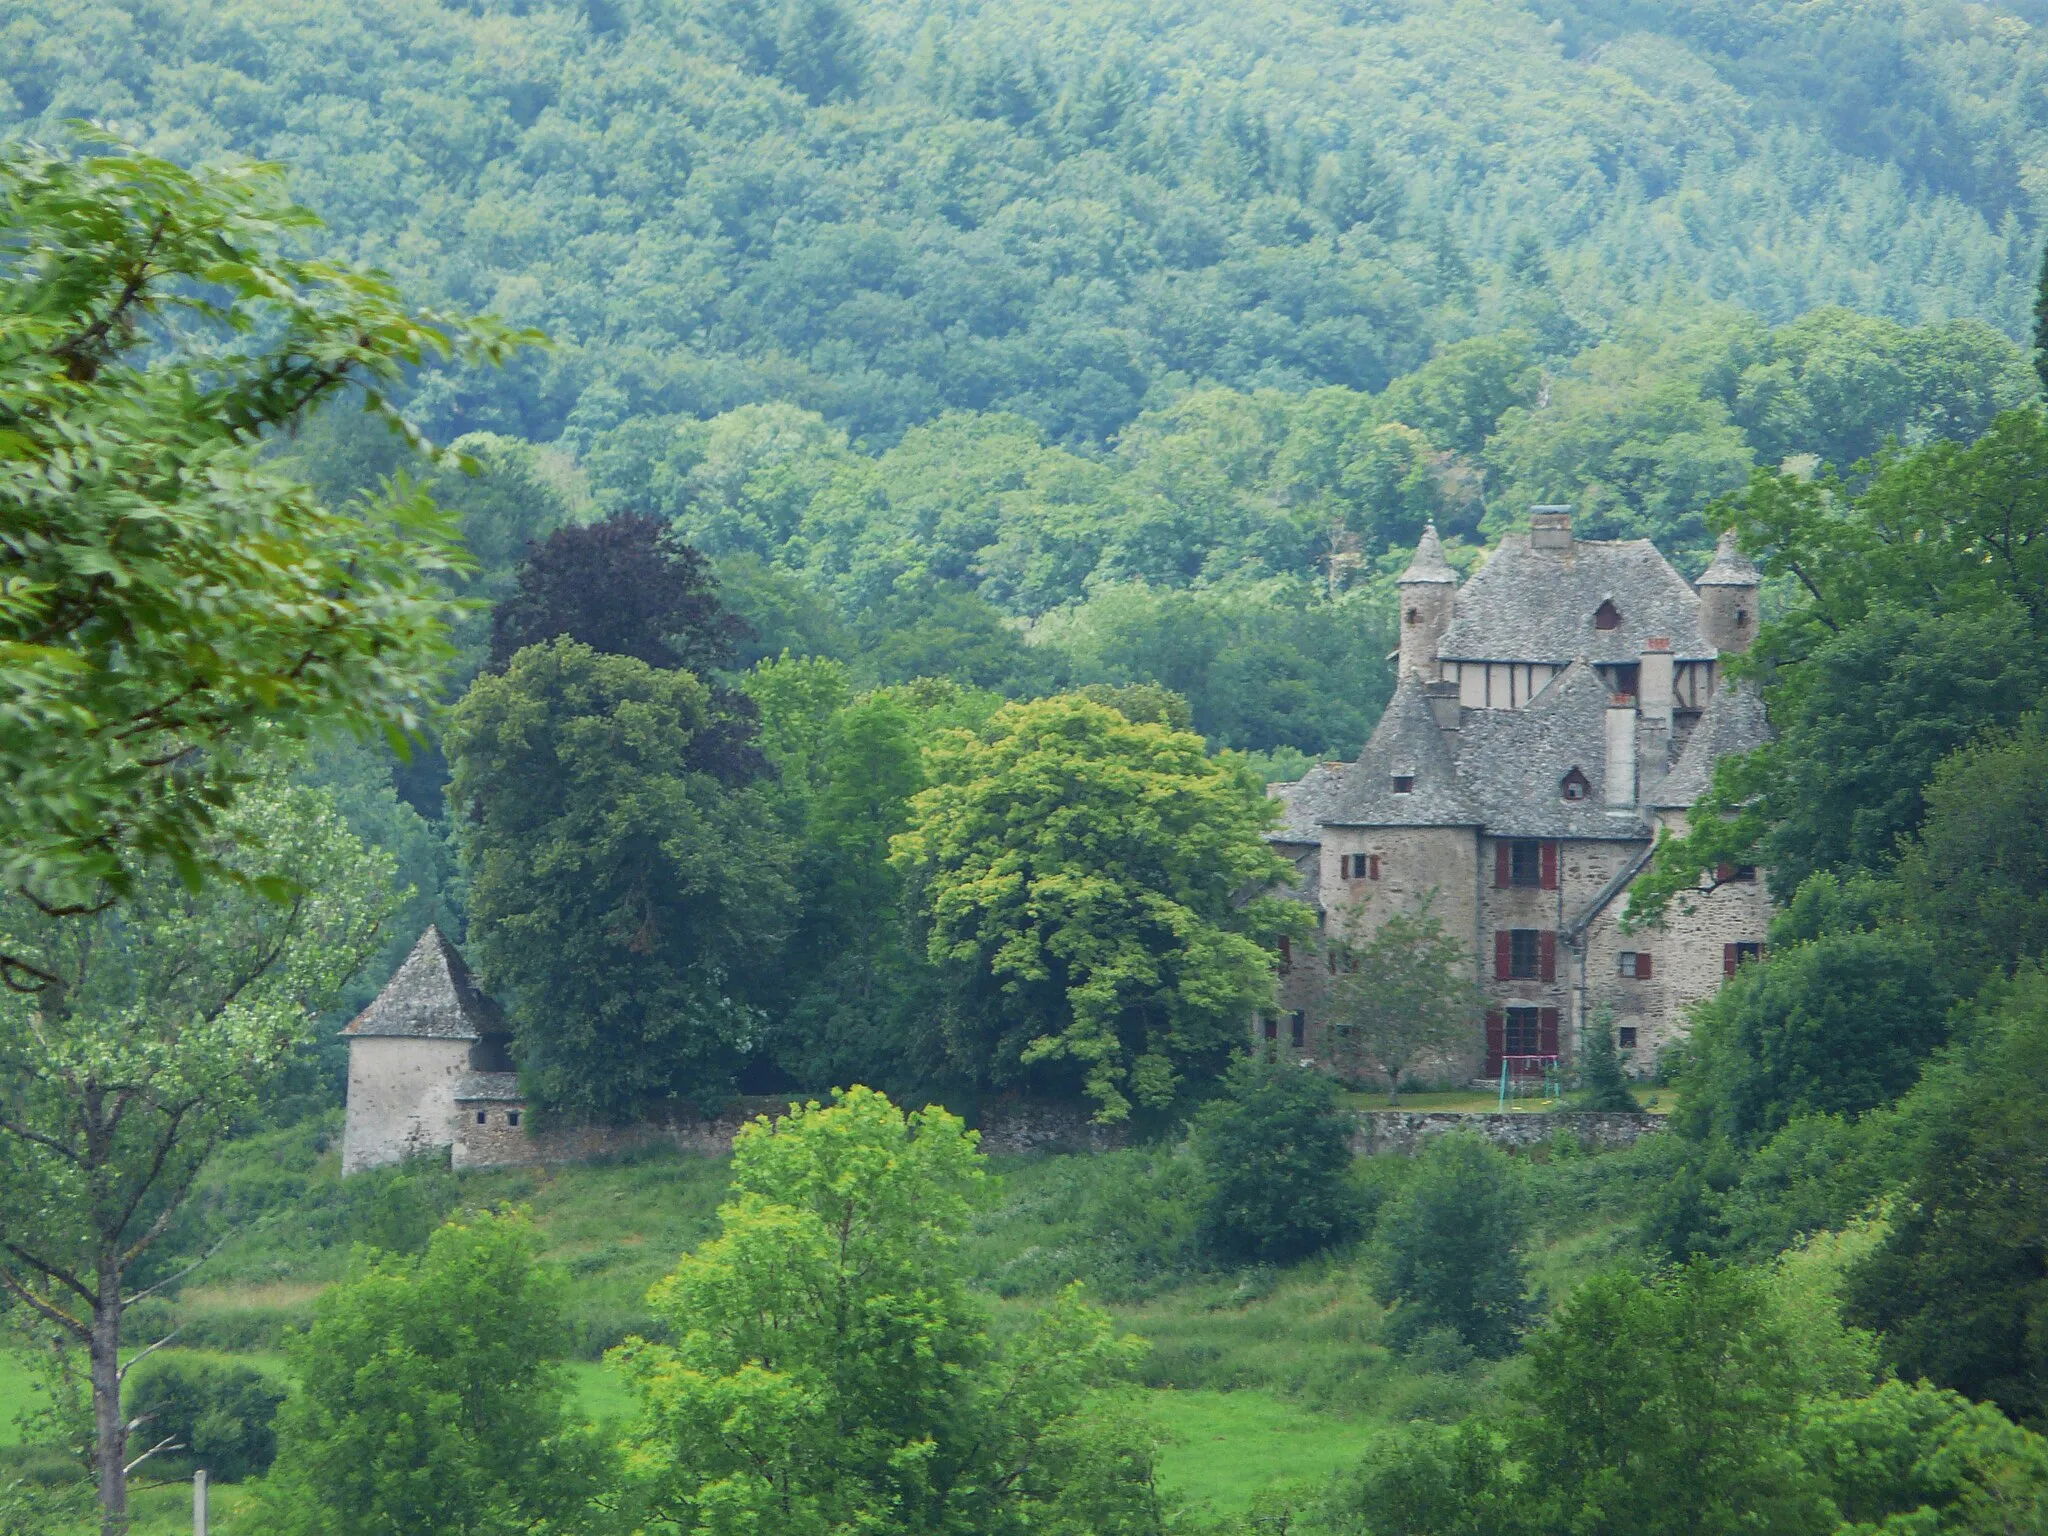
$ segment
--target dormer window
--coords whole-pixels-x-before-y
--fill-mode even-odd
[[[1604,599],[1597,609],[1594,618],[1596,629],[1602,631],[1614,631],[1620,627],[1622,620],[1621,613],[1611,599]]]
[[[1393,774],[1392,779],[1392,791],[1396,794],[1410,794],[1414,791],[1415,776],[1411,774]]]
[[[1586,776],[1578,767],[1574,766],[1564,776],[1560,784],[1561,797],[1567,801],[1582,801],[1588,798],[1590,791],[1590,783]]]

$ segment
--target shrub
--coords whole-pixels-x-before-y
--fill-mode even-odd
[[[275,1456],[274,1418],[286,1395],[284,1389],[254,1369],[240,1364],[165,1354],[145,1364],[129,1379],[127,1408],[131,1420],[144,1421],[130,1438],[145,1448],[170,1438],[176,1448],[165,1453],[172,1463],[204,1468],[215,1482],[236,1482],[266,1472]]]
[[[1436,1139],[1421,1155],[1411,1187],[1380,1219],[1377,1293],[1383,1302],[1399,1303],[1387,1335],[1398,1348],[1419,1342],[1436,1329],[1452,1329],[1478,1354],[1497,1357],[1511,1351],[1530,1313],[1520,1247],[1526,1228],[1523,1193],[1513,1165],[1503,1153],[1477,1136],[1461,1133]]]
[[[1358,1200],[1348,1180],[1350,1123],[1341,1110],[1336,1082],[1319,1072],[1290,1065],[1274,1066],[1240,1058],[1225,1075],[1223,1096],[1205,1106],[1196,1118],[1192,1140],[1205,1174],[1206,1194],[1200,1222],[1202,1241],[1212,1251],[1227,1259],[1278,1262],[1296,1260],[1351,1237],[1359,1228]]]
[[[1578,1107],[1587,1111],[1606,1112],[1640,1112],[1642,1107],[1628,1087],[1613,1040],[1610,1012],[1603,1009],[1587,1031],[1580,1066],[1581,1081]]]

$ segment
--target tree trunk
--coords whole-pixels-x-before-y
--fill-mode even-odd
[[[126,1536],[129,1526],[126,1475],[127,1428],[122,1409],[120,1369],[121,1279],[119,1272],[103,1268],[98,1278],[98,1294],[94,1304],[89,1345],[90,1374],[95,1425],[95,1467],[104,1536]]]
[[[1386,1069],[1389,1083],[1389,1109],[1398,1107],[1399,1067]]]

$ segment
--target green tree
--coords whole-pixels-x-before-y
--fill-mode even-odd
[[[906,1115],[873,1090],[856,1088],[745,1128],[735,1142],[731,1199],[720,1209],[721,1235],[689,1255],[649,1298],[675,1342],[628,1341],[615,1355],[643,1404],[627,1464],[647,1516],[689,1534],[763,1528],[796,1536],[874,1529],[920,1536],[1018,1536],[1027,1531],[1153,1536],[1161,1529],[1147,1446],[1102,1395],[1140,1350],[1071,1290],[1000,1343],[964,1277],[958,1244],[988,1192],[984,1164],[962,1122],[937,1107]]]
[[[481,974],[509,994],[519,1066],[538,1109],[570,1117],[624,1117],[691,1095],[716,1101],[759,1036],[759,974],[773,963],[789,917],[788,848],[759,789],[727,785],[704,760],[703,738],[718,726],[710,692],[696,676],[559,640],[519,651],[503,674],[480,676],[451,718],[447,738],[454,771],[449,795],[465,816],[459,835],[469,880],[470,943]]]
[[[1292,1064],[1270,1065],[1240,1057],[1224,1077],[1222,1094],[1203,1106],[1194,1119],[1190,1143],[1203,1168],[1202,1242],[1226,1259],[1286,1263],[1344,1241],[1358,1230],[1359,1204],[1349,1184],[1351,1119],[1342,1106],[1335,1081],[1324,1073]]]
[[[1398,912],[1373,925],[1361,909],[1328,931],[1312,947],[1321,966],[1310,966],[1321,1016],[1334,1033],[1333,1054],[1339,1064],[1354,1071],[1364,1066],[1386,1076],[1390,1104],[1397,1104],[1401,1075],[1422,1062],[1457,1055],[1470,1044],[1485,1001],[1472,981],[1469,948],[1445,932],[1426,902],[1417,912]]]
[[[1505,1154],[1475,1135],[1456,1133],[1433,1140],[1421,1155],[1416,1173],[1396,1203],[1382,1214],[1376,1230],[1376,1292],[1382,1302],[1399,1305],[1389,1325],[1391,1338],[1410,1343],[1434,1329],[1449,1328],[1480,1355],[1501,1356],[1511,1352],[1531,1313],[1521,1249],[1528,1222],[1522,1185]]]
[[[1240,902],[1240,892],[1270,888],[1292,872],[1261,837],[1272,813],[1255,782],[1205,755],[1200,738],[1159,724],[1133,724],[1109,708],[1069,696],[1007,706],[978,731],[946,731],[925,750],[928,786],[912,802],[912,824],[894,840],[893,861],[910,881],[932,959],[953,988],[948,1046],[960,1068],[993,1083],[1017,1082],[1038,1066],[1068,1068],[1106,1121],[1126,1118],[1134,1101],[1154,1111],[1168,1108],[1188,1074],[1220,1074],[1251,1013],[1273,995],[1272,942],[1304,927],[1302,908],[1264,895]]]
[[[1820,1401],[1804,1417],[1797,1442],[1803,1459],[1824,1481],[1840,1519],[1839,1536],[1881,1536],[1894,1531],[1927,1531],[1932,1536],[1998,1536],[2048,1526],[2048,1441],[2012,1423],[1989,1404],[1973,1403],[1952,1391],[1892,1380],[1864,1398]]]
[[[1953,986],[1963,990],[1995,968],[2009,973],[2023,963],[2048,958],[2048,715],[2029,715],[2016,731],[1969,747],[1942,763],[1923,793],[1928,811],[1919,833],[1900,858],[1897,873],[1898,902],[1908,919],[1924,932],[1941,935],[1937,957]]]
[[[1681,1082],[1680,1124],[1690,1135],[1721,1135],[1740,1145],[1754,1145],[1803,1114],[1855,1115],[1892,1102],[1912,1086],[1924,1062],[1946,1039],[1952,995],[1946,988],[1935,946],[1913,930],[1890,926],[1880,930],[1823,934],[1812,941],[1776,951],[1763,964],[1746,966],[1697,1010]]]
[[[278,1416],[278,1457],[259,1497],[262,1528],[286,1536],[553,1536],[591,1528],[593,1498],[604,1485],[604,1459],[597,1435],[570,1418],[563,1278],[537,1263],[538,1238],[522,1216],[482,1214],[441,1227],[419,1258],[362,1251],[355,1275],[321,1295],[312,1327],[289,1350],[296,1387]]]
[[[95,1428],[95,1471],[104,1530],[116,1536],[127,1526],[127,1471],[134,1462],[121,1403],[127,1307],[175,1282],[182,1270],[166,1257],[167,1235],[210,1152],[253,1107],[265,1083],[310,1036],[315,1019],[379,941],[378,923],[391,902],[389,862],[362,850],[322,793],[281,785],[274,769],[265,781],[244,776],[245,792],[221,818],[204,856],[229,877],[194,891],[160,868],[135,881],[120,903],[89,917],[45,917],[30,898],[13,894],[0,907],[7,942],[50,981],[37,991],[0,993],[0,1070],[10,1087],[0,1119],[0,1287],[88,1355]]]
[[[488,323],[412,311],[384,279],[344,266],[285,255],[317,222],[284,200],[276,168],[238,164],[197,174],[94,137],[81,157],[15,146],[0,154],[0,771],[0,877],[57,911],[130,890],[148,861],[163,857],[197,881],[222,848],[213,829],[251,761],[235,748],[260,730],[297,738],[333,726],[403,738],[420,730],[448,644],[449,594],[437,577],[462,561],[448,520],[422,494],[396,486],[344,508],[326,506],[262,450],[329,399],[352,390],[402,428],[378,391],[440,356],[498,359],[522,338]],[[2,958],[10,983],[55,981],[12,952]]]
[[[1578,1107],[1590,1111],[1637,1113],[1643,1108],[1630,1089],[1614,1041],[1611,1009],[1597,1011],[1582,1035],[1578,1072],[1580,1087]]]
[[[1612,1269],[1584,1283],[1527,1347],[1529,1368],[1511,1391],[1521,1411],[1504,1426],[1522,1473],[1526,1528],[1535,1531],[1574,1530],[1589,1536],[1688,1536],[1764,1532],[1777,1536],[1827,1532],[1833,1523],[1819,1489],[1795,1451],[1802,1382],[1759,1277],[1736,1269],[1701,1263],[1650,1278]]]
[[[1852,1273],[1848,1293],[1852,1317],[1883,1333],[1886,1356],[1903,1373],[1994,1402],[2016,1419],[2037,1422],[2048,1416],[2048,1157],[2043,1156],[2048,1124],[2048,981],[2031,971],[2012,986],[1994,1015],[1935,1064],[1900,1109],[1905,1135],[1902,1184],[1893,1206],[1889,1233],[1868,1260]]]
[[[274,1417],[285,1396],[283,1388],[254,1368],[238,1363],[204,1360],[188,1361],[175,1354],[154,1358],[127,1382],[125,1413],[151,1442],[171,1441],[169,1464],[205,1468],[211,1481],[236,1482],[266,1473],[275,1455]]]

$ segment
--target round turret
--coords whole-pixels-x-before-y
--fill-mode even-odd
[[[1700,603],[1699,623],[1702,637],[1721,654],[1746,652],[1752,643],[1757,629],[1757,601],[1761,575],[1754,564],[1740,552],[1732,530],[1721,535],[1713,561],[1695,584]]]
[[[1438,648],[1452,620],[1458,576],[1446,561],[1434,523],[1426,526],[1409,569],[1398,579],[1401,613],[1399,673],[1433,683],[1439,676]]]

